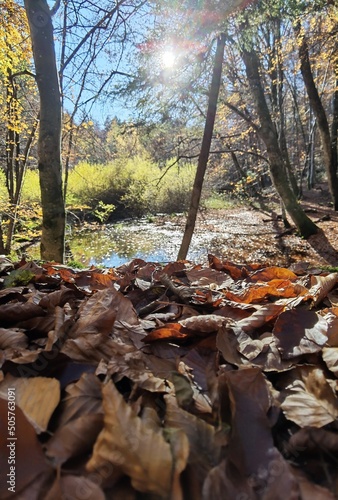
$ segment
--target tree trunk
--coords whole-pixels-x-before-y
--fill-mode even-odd
[[[185,230],[177,259],[180,260],[186,258],[189,248],[194,230],[198,210],[199,206],[204,178],[209,156],[217,108],[217,104],[221,80],[225,43],[225,35],[221,34],[217,40],[217,47],[215,57],[211,85],[209,95],[208,107],[201,148],[199,156],[197,169],[192,192],[189,210],[186,223]]]
[[[300,234],[306,239],[317,232],[318,228],[307,216],[299,204],[295,194],[290,186],[287,176],[286,168],[281,151],[279,146],[276,128],[273,124],[264,93],[259,71],[259,61],[257,55],[253,49],[247,50],[243,48],[242,55],[243,61],[245,65],[246,73],[255,104],[260,123],[259,133],[266,146],[270,164],[270,172],[273,183],[278,193],[284,204],[286,210],[295,224]]]
[[[334,153],[334,145],[332,144],[329,124],[323,104],[314,81],[310,63],[308,47],[306,39],[301,32],[301,27],[298,22],[294,27],[295,33],[299,42],[299,55],[301,66],[301,71],[302,75],[309,99],[310,105],[316,118],[318,129],[320,134],[323,151],[323,159],[327,176],[329,188],[333,205],[335,210],[338,210],[338,188],[337,167],[336,156]]]
[[[29,23],[36,73],[36,77],[40,98],[40,123],[38,145],[38,162],[43,219],[42,224],[41,247],[41,258],[45,260],[64,262],[65,210],[62,183],[61,141],[62,113],[61,98],[56,63],[51,14],[46,0],[25,0],[25,8]]]

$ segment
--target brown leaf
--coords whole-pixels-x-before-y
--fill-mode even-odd
[[[227,272],[233,279],[237,279],[246,278],[248,275],[248,270],[243,266],[239,266],[228,261],[222,261],[218,258],[212,255],[208,255],[209,264],[211,268],[220,271]]]
[[[16,403],[21,409],[30,423],[31,423],[38,434],[47,430],[48,424],[51,417],[60,400],[60,384],[58,380],[51,378],[40,377],[28,378],[16,378],[8,374],[0,384],[0,396],[4,399],[7,395],[8,388],[14,388],[16,397]]]
[[[212,314],[207,314],[205,315],[193,316],[189,318],[179,321],[179,324],[188,329],[195,332],[196,334],[201,333],[211,333],[216,331],[224,325],[226,319],[221,316]]]
[[[231,412],[231,432],[227,455],[227,472],[221,480],[228,491],[224,492],[226,497],[237,489],[239,495],[243,490],[243,486],[246,482],[245,494],[249,492],[249,498],[280,499],[285,498],[285,491],[289,492],[289,498],[297,498],[297,485],[285,461],[279,451],[275,448],[270,428],[270,421],[268,416],[273,404],[273,398],[266,380],[260,370],[255,367],[234,371],[224,371],[221,376],[228,387]],[[209,491],[213,492],[213,488],[209,484]],[[229,468],[233,467],[231,476]],[[253,491],[258,496],[253,496]],[[211,498],[216,498],[214,494]]]
[[[296,433],[292,435],[287,445],[287,450],[296,455],[300,453],[305,453],[305,454],[322,451],[333,454],[338,452],[338,436],[337,432],[329,431],[325,429],[307,427],[297,431]]]
[[[152,430],[136,415],[117,390],[111,380],[103,388],[104,428],[99,435],[94,447],[93,454],[87,465],[89,473],[105,464],[116,465],[126,474],[130,477],[132,484],[137,491],[152,493],[164,496],[168,496],[171,490],[172,458],[169,445],[164,439],[162,435]]]
[[[79,318],[69,333],[70,338],[74,338],[81,335],[96,334],[98,333],[108,335],[112,332],[115,321],[125,321],[129,324],[138,324],[138,319],[135,311],[130,301],[114,288],[109,288],[97,292],[82,305],[79,310]]]
[[[338,273],[332,273],[326,276],[311,276],[311,286],[309,290],[310,295],[313,297],[313,306],[315,306],[321,302],[325,298],[335,285],[338,279]]]
[[[297,279],[299,277],[289,269],[273,266],[271,267],[267,267],[263,269],[256,271],[252,274],[250,276],[251,281],[270,281],[276,279],[288,280],[292,281]]]
[[[307,353],[314,353],[320,351],[322,347],[326,343],[328,339],[327,335],[328,327],[326,320],[315,312],[301,309],[292,310],[286,311],[279,316],[273,329],[273,333],[277,339],[277,346],[281,353],[283,359],[289,359]]]
[[[20,302],[18,303],[11,303],[0,305],[0,322],[2,326],[10,325],[14,325],[20,322],[33,318],[44,316],[45,312],[43,308],[29,301],[25,303]]]
[[[249,304],[261,301],[268,297],[280,297],[289,298],[296,297],[307,294],[308,290],[300,285],[292,283],[290,280],[282,279],[275,279],[265,283],[250,285],[243,293],[234,293],[230,291],[225,293],[225,297],[229,300],[240,302],[249,303]]]
[[[18,406],[15,406],[14,412],[15,416],[15,427],[14,436],[10,436],[8,428],[9,417],[13,416],[8,414],[12,407],[8,405],[9,400],[7,394],[5,399],[0,398],[0,468],[1,472],[0,477],[0,498],[5,499],[13,497],[13,491],[7,489],[13,485],[6,482],[11,479],[7,474],[14,471],[15,476],[14,487],[15,493],[19,493],[42,474],[50,474],[51,468],[47,463],[33,426],[29,423],[24,414]],[[14,463],[10,460],[15,457]],[[14,466],[14,470],[9,468]]]
[[[238,366],[243,365],[258,366],[265,371],[276,371],[280,372],[289,369],[292,365],[291,361],[282,360],[276,345],[276,339],[269,333],[264,334],[258,339],[254,340],[242,330],[238,328],[229,328],[227,329],[222,329],[218,332],[217,339],[217,345],[223,356],[227,362]]]
[[[303,472],[295,467],[292,467],[292,470],[295,477],[299,486],[301,500],[333,500],[336,498],[335,495],[326,488],[323,487],[310,481]]]
[[[91,451],[99,433],[102,429],[103,425],[103,415],[96,413],[92,414],[87,414],[74,419],[63,425],[58,427],[52,437],[45,446],[46,455],[53,460],[54,465],[60,465],[67,461],[68,459],[80,456],[85,456]]]
[[[105,495],[99,484],[97,484],[97,474],[94,479],[95,481],[89,480],[91,479],[83,476],[68,475],[64,475],[56,478],[52,487],[43,499],[46,500],[58,500],[62,499],[81,500],[85,499],[88,500],[105,500]]]
[[[189,443],[188,439],[186,435],[183,431],[179,429],[171,430],[171,431],[168,437],[170,444],[174,462],[174,467],[172,483],[171,500],[184,500],[184,492],[180,482],[180,475],[186,468],[189,456]]]
[[[278,315],[284,310],[284,306],[275,304],[265,304],[261,306],[256,306],[256,310],[249,316],[240,320],[235,325],[240,328],[244,331],[249,333],[265,325],[271,321],[277,318]]]
[[[60,411],[61,413],[58,419],[58,426],[61,427],[71,421],[84,415],[88,415],[102,413],[102,401],[101,382],[97,376],[92,373],[83,373],[77,382],[67,385],[65,392],[65,396],[62,400],[60,407]]]
[[[281,393],[281,407],[285,414],[286,418],[294,422],[301,427],[311,426],[314,427],[322,427],[334,421],[338,416],[338,400],[327,381],[322,370],[316,367],[300,366],[295,368],[289,373],[285,383],[285,388]]]
[[[164,377],[162,378],[155,376],[152,370],[149,369],[146,363],[147,359],[140,351],[136,351],[129,354],[120,355],[116,353],[108,362],[107,371],[110,375],[114,375],[114,379],[116,382],[120,380],[124,377],[127,377],[140,387],[151,392],[167,392],[168,388],[168,385]]]
[[[75,339],[67,339],[60,352],[65,354],[75,361],[84,362],[88,362],[98,364],[102,359],[108,361],[116,353],[126,353],[131,352],[136,349],[134,346],[126,345],[113,340],[105,334],[97,334],[93,334],[85,336],[80,336]]]
[[[153,342],[159,340],[166,340],[168,341],[173,340],[177,341],[186,339],[193,336],[193,332],[185,328],[178,323],[169,323],[165,326],[154,330],[152,332],[142,339],[142,341],[148,343]]]
[[[324,347],[322,351],[322,355],[323,359],[327,366],[330,371],[335,374],[335,375],[338,379],[338,347],[327,347],[329,348]]]
[[[84,294],[81,292],[75,289],[66,288],[65,286],[61,286],[59,290],[46,294],[44,294],[38,304],[45,309],[49,310],[49,311],[53,312],[56,306],[62,307],[68,302],[74,301],[75,299],[84,298]]]
[[[333,309],[325,310],[326,314],[324,316],[328,324],[328,333],[327,331],[328,339],[328,345],[332,347],[338,347],[338,308],[331,308]]]
[[[247,477],[240,475],[229,460],[223,460],[220,464],[210,471],[203,485],[203,500],[218,500],[221,498],[255,500],[284,500],[286,490],[288,500],[299,500],[299,489],[294,476],[287,463],[274,447],[270,453],[270,461],[267,469],[261,469],[258,474]]]
[[[189,280],[191,286],[209,286],[216,289],[230,287],[233,283],[233,279],[222,272],[214,269],[208,268],[198,269],[194,269],[186,271],[186,275]]]
[[[176,399],[172,394],[163,396],[166,403],[165,426],[169,429],[179,429],[183,431],[188,438],[190,449],[188,462],[193,468],[198,477],[202,481],[210,469],[217,464],[220,456],[221,447],[221,443],[218,442],[215,428],[203,420],[178,407]]]
[[[271,405],[271,398],[269,392],[267,383],[261,371],[257,368],[247,368],[237,371],[233,371],[225,372],[222,376],[226,381],[229,391],[232,418],[231,421],[231,436],[228,453],[231,461],[244,476],[248,476],[252,474],[257,474],[259,468],[266,469],[270,461],[269,454],[274,445],[270,429],[270,425],[267,415]],[[259,447],[255,444],[259,442]]]
[[[28,344],[28,340],[26,335],[18,329],[11,328],[13,329],[0,328],[0,349],[4,350],[10,348],[26,348]]]

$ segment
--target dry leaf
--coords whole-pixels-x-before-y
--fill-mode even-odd
[[[202,333],[211,333],[216,331],[223,326],[225,322],[225,318],[221,316],[212,314],[205,315],[193,316],[192,317],[179,321],[182,326],[195,332]]]
[[[322,357],[327,366],[332,373],[334,373],[337,378],[338,378],[338,347],[327,347],[329,348],[324,347],[322,351]]]
[[[117,390],[111,380],[103,389],[104,428],[99,435],[94,447],[93,454],[86,467],[89,472],[99,469],[105,464],[119,467],[124,473],[130,477],[133,486],[136,490],[166,496],[170,495],[171,487],[173,462],[169,444],[165,441],[162,435],[155,432],[150,428],[136,415]]]
[[[286,311],[279,316],[274,326],[273,333],[277,340],[277,346],[281,353],[283,359],[289,359],[303,354],[319,352],[328,340],[327,334],[328,326],[326,320],[315,312],[306,310],[297,309],[295,310]]]
[[[286,418],[294,422],[301,427],[311,426],[314,427],[322,427],[334,421],[338,416],[338,400],[327,381],[322,370],[316,367],[299,366],[293,369],[288,376],[285,388],[281,392],[281,407],[285,414]]]
[[[13,490],[8,490],[14,485],[6,482],[11,480],[8,474],[13,470],[15,475],[14,488],[14,492],[18,493],[22,491],[32,482],[36,480],[41,475],[48,475],[52,470],[46,459],[41,446],[38,440],[34,429],[18,406],[15,407],[15,429],[14,436],[9,435],[8,427],[9,417],[8,413],[9,409],[7,395],[5,399],[0,398],[0,468],[1,472],[0,477],[0,499],[13,498]],[[14,470],[9,468],[14,466]],[[14,463],[11,461],[14,457]]]
[[[7,375],[4,380],[0,384],[0,395],[3,399],[7,397],[7,392],[9,388],[15,388],[16,405],[20,407],[29,421],[38,433],[46,431],[51,417],[60,400],[60,384],[58,380],[51,378],[40,377],[26,378],[17,378]]]

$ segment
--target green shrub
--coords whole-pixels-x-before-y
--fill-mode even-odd
[[[27,203],[40,203],[41,197],[40,193],[39,176],[38,170],[33,170],[27,169],[25,174],[22,191],[22,200]]]
[[[190,165],[174,166],[168,170],[164,177],[160,180],[165,170],[161,170],[158,166],[148,160],[141,157],[135,157],[127,160],[118,160],[107,165],[98,165],[86,163],[79,163],[69,174],[67,201],[67,205],[86,205],[95,210],[100,201],[105,205],[115,205],[114,216],[118,218],[122,215],[131,216],[141,216],[146,214],[159,212],[170,213],[186,210],[188,206],[195,168]]]
[[[167,213],[182,212],[187,210],[189,206],[191,195],[191,191],[196,169],[194,165],[187,164],[186,164],[172,166],[161,180],[158,186],[158,190],[153,209],[153,213]],[[174,162],[168,161],[168,166]]]
[[[67,190],[66,205],[71,210],[80,207],[87,207],[102,222],[106,222],[111,214],[116,218],[136,216],[137,217],[150,214],[181,212],[187,210],[189,205],[191,189],[195,172],[195,167],[189,164],[169,166],[175,162],[171,159],[165,167],[161,168],[144,157],[140,156],[128,159],[120,159],[105,165],[82,162],[69,172]],[[24,181],[22,196],[22,204],[33,205],[40,203],[39,175],[37,170],[27,170]],[[5,181],[0,172],[0,191],[5,188]],[[5,191],[3,199],[7,198]]]

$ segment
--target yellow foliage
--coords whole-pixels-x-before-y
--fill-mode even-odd
[[[2,17],[0,25],[0,74],[6,76],[9,71],[17,71],[22,70],[25,63],[29,62],[31,55],[31,50],[27,18],[24,9],[16,3],[11,0],[1,0],[1,7]]]

